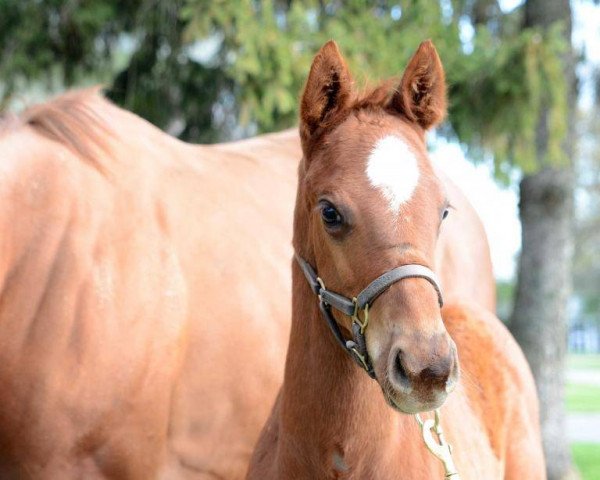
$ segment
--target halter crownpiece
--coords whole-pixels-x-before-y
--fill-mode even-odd
[[[428,281],[436,291],[440,308],[443,306],[443,298],[438,279],[433,271],[427,267],[416,264],[409,264],[400,266],[386,272],[374,280],[353,299],[326,289],[324,282],[317,274],[312,266],[295,253],[295,258],[304,274],[312,290],[318,297],[320,310],[334,336],[338,342],[357,363],[361,367],[368,373],[371,378],[376,379],[375,374],[367,352],[365,336],[365,331],[368,324],[369,307],[385,290],[398,281],[409,278],[422,278]],[[346,340],[343,335],[338,324],[333,316],[332,307],[348,316],[352,317],[352,326],[353,340]],[[360,314],[361,310],[363,317],[361,321]]]

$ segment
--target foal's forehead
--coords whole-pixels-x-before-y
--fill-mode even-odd
[[[414,159],[420,162],[425,159],[426,153],[423,137],[412,127],[408,123],[390,115],[384,114],[377,115],[365,113],[361,115],[360,111],[356,116],[351,116],[335,130],[331,139],[331,144],[336,145],[335,156],[341,165],[351,170],[353,165],[357,168],[361,168],[373,158],[381,160],[385,157],[396,164]]]
[[[423,137],[405,123],[396,119],[376,118],[361,119],[357,117],[340,126],[335,140],[339,141],[340,148],[335,156],[340,167],[347,174],[351,172],[349,179],[362,177],[368,186],[382,195],[392,212],[398,212],[400,208],[414,197],[418,186],[422,182],[429,184],[432,171],[427,160]]]

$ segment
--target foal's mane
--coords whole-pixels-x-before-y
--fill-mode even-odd
[[[388,107],[391,99],[396,90],[398,83],[398,79],[391,78],[375,86],[366,86],[362,89],[352,93],[344,109],[340,111],[337,111],[321,120],[321,125],[315,132],[311,139],[305,146],[305,155],[310,155],[314,148],[321,144],[323,137],[346,119],[351,114],[362,110],[371,111],[385,111]],[[336,88],[335,83],[331,88]]]
[[[354,111],[365,109],[381,108],[382,109],[386,108],[395,90],[394,86],[398,84],[397,79],[391,78],[375,86],[368,86],[368,85],[358,92],[355,93],[349,104],[349,110]]]
[[[29,107],[18,115],[9,114],[0,118],[0,137],[26,125],[32,127],[38,134],[55,141],[69,148],[81,158],[102,173],[106,174],[106,167],[102,159],[110,151],[108,138],[115,133],[99,113],[100,108],[106,100],[100,95],[100,86],[68,92],[44,103]]]

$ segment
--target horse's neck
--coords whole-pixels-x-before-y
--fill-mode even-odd
[[[392,432],[398,424],[399,416],[386,405],[378,384],[359,368],[336,342],[318,308],[317,299],[310,289],[298,266],[294,262],[293,273],[292,327],[280,407],[280,432],[287,440],[280,443],[283,448],[294,448],[287,456],[291,461],[302,462],[302,458],[310,458],[312,467],[327,468],[336,459],[340,460],[340,469],[344,464],[343,458],[368,458],[364,449],[377,444],[379,449],[386,436],[397,438]],[[289,468],[306,468],[306,465],[288,465]]]

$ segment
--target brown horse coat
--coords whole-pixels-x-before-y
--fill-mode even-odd
[[[134,479],[163,478],[241,478],[281,382],[290,321],[291,222],[300,145],[296,130],[235,143],[211,146],[191,146],[175,140],[139,118],[112,105],[90,91],[70,93],[0,124],[0,477],[48,479],[89,478]],[[440,242],[441,270],[446,295],[476,296],[488,308],[494,308],[493,285],[487,245],[480,223],[464,198],[447,182],[453,203],[463,215],[450,220]],[[451,241],[458,234],[465,244]]]
[[[139,118],[112,105],[89,91],[65,95],[6,123],[0,139],[0,445],[0,478],[83,478],[240,478],[279,384],[289,329],[289,260],[294,181],[299,152],[297,133],[287,132],[222,146],[190,146],[175,140]]]

